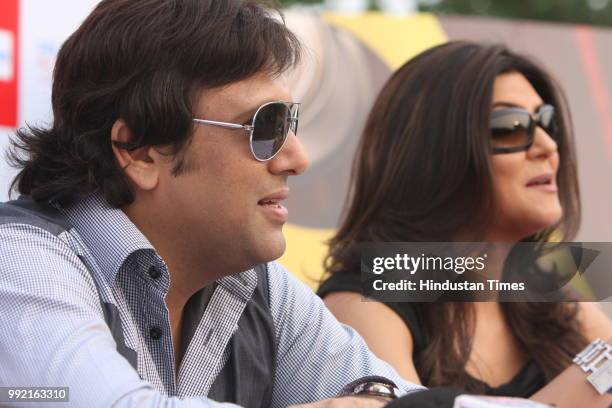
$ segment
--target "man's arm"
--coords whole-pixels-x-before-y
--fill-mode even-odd
[[[140,378],[138,374],[117,351],[115,342],[104,320],[95,285],[88,272],[73,251],[59,238],[36,227],[18,224],[0,225],[0,387],[69,387],[69,404],[58,406],[116,407],[228,407],[236,405],[218,403],[205,399],[181,400],[164,396]]]
[[[326,308],[323,303],[310,289],[288,273],[283,267],[276,263],[269,263],[270,305],[275,325],[278,348],[276,374],[273,399],[273,407],[281,407],[329,398],[336,396],[345,385],[357,379],[371,375],[379,375],[395,382],[402,392],[409,392],[423,389],[423,387],[409,383],[399,377],[393,368],[372,354],[361,337],[350,327],[340,324]]]
[[[344,292],[340,291],[327,294],[324,299],[325,304],[333,315],[341,322],[355,329],[363,338],[372,352],[380,358],[388,363],[405,379],[417,384],[421,384],[413,359],[413,337],[408,327],[397,312],[384,303],[372,300],[363,302],[361,295],[355,292]]]

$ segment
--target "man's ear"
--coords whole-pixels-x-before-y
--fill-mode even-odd
[[[111,143],[114,155],[117,162],[132,183],[138,188],[144,190],[153,190],[157,185],[159,180],[161,163],[159,161],[160,156],[155,154],[151,155],[155,151],[151,146],[147,146],[131,150],[124,148],[118,146],[116,142],[120,144],[125,144],[134,140],[134,136],[132,131],[122,119],[117,119],[113,125],[111,131]]]

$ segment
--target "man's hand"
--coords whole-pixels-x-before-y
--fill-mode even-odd
[[[348,397],[343,397],[328,399],[308,404],[290,406],[290,408],[343,408],[347,407],[364,408],[379,408],[384,406],[391,402],[391,400],[382,397],[368,396],[346,396]]]

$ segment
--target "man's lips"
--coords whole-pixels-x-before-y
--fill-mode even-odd
[[[268,195],[263,198],[259,200],[257,204],[264,209],[265,213],[269,218],[273,220],[282,222],[286,222],[288,217],[288,211],[286,207],[281,204],[281,201],[286,200],[289,195],[289,190],[286,188],[284,188]]]
[[[268,195],[258,201],[259,206],[260,205],[273,203],[275,204],[279,203],[281,201],[286,200],[289,196],[289,189],[285,188],[284,188]]]

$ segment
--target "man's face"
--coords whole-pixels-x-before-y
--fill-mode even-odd
[[[199,252],[205,262],[229,268],[247,269],[257,264],[273,260],[281,256],[286,248],[282,228],[287,219],[287,209],[280,203],[289,195],[288,176],[301,174],[308,167],[308,158],[299,140],[290,132],[283,148],[273,159],[260,163],[252,155],[247,134],[242,128],[236,130],[207,125],[195,125],[191,143],[186,148],[185,155],[188,165],[187,171],[177,177],[172,175],[173,162],[164,167],[156,191],[156,201],[162,203],[165,214],[171,214],[173,228],[179,228],[187,246]],[[280,83],[263,74],[220,88],[203,91],[194,109],[194,117],[204,119],[240,124],[249,123],[258,107],[269,101],[292,101],[289,93]]]

